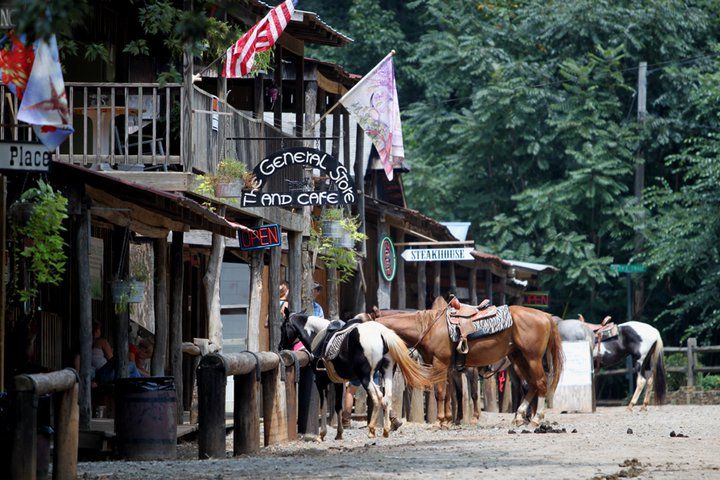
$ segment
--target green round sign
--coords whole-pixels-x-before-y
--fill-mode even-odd
[[[394,278],[396,273],[397,259],[394,245],[391,239],[387,235],[379,241],[378,255],[379,267],[383,278],[387,281],[392,281]]]

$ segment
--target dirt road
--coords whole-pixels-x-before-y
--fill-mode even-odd
[[[302,441],[266,448],[257,456],[207,461],[194,460],[198,446],[191,444],[180,446],[179,455],[188,459],[169,462],[96,462],[79,464],[79,478],[145,480],[176,478],[182,479],[287,478],[368,478],[469,478],[513,480],[524,479],[601,479],[605,478],[682,479],[720,479],[720,406],[654,406],[647,412],[628,413],[623,408],[600,408],[596,414],[547,414],[555,429],[565,429],[566,433],[522,433],[522,427],[509,434],[510,414],[484,414],[478,425],[457,427],[443,431],[429,425],[406,424],[389,438],[368,439],[362,423],[353,421],[353,429],[346,431],[346,440],[339,442],[330,440],[323,443]],[[334,438],[332,429],[327,437]]]

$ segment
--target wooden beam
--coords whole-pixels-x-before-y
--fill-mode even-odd
[[[104,206],[115,210],[107,210],[110,212],[114,211],[123,213],[130,216],[132,220],[153,228],[180,231],[189,231],[189,226],[182,223],[171,220],[164,216],[139,206],[133,203],[121,200],[106,192],[90,186],[86,186],[86,191],[92,200],[97,202]],[[92,213],[100,212],[100,204],[96,210]]]
[[[183,239],[184,235],[182,231],[173,231],[170,253],[171,281],[171,307],[169,327],[170,370],[174,378],[177,396],[178,424],[183,422],[183,387],[182,364],[182,338],[183,304],[184,272],[183,249]]]
[[[193,102],[194,84],[193,86],[194,66],[194,58],[191,45],[188,43],[183,48],[183,87],[181,91],[181,156],[185,171],[190,172],[194,163],[193,146]],[[192,0],[184,0],[184,10],[188,11],[192,11]],[[138,148],[138,152],[141,152],[141,148]]]
[[[418,262],[417,269],[417,310],[425,310],[427,301],[426,296],[426,262]]]
[[[492,272],[489,270],[485,270],[485,289],[487,298],[490,302],[490,304],[494,304],[493,285]]]
[[[475,305],[479,304],[477,292],[477,267],[473,267],[469,269],[469,283],[468,281],[469,298],[470,304]]]
[[[259,412],[261,407],[260,384],[256,378],[255,372],[247,374],[234,376],[234,427],[235,425],[234,433],[233,456],[244,454],[257,453],[260,449],[260,423]]]
[[[283,48],[296,55],[302,57],[304,57],[305,52],[304,47],[306,43],[290,35],[286,31],[279,37],[278,42]],[[281,50],[280,48],[276,48],[276,50]]]
[[[377,277],[378,284],[377,293],[377,307],[380,309],[387,309],[391,308],[391,284],[383,277],[382,272],[378,268]],[[388,235],[389,231],[387,223],[383,221],[382,217],[378,219],[377,228],[377,232],[378,239],[382,239],[384,236]]]
[[[156,239],[167,238],[169,230],[165,228],[157,228],[132,219],[128,213],[101,207],[99,208],[91,208],[91,214],[119,227],[126,228],[143,236]]]
[[[251,251],[250,270],[250,291],[248,311],[247,317],[248,321],[247,336],[247,350],[257,353],[260,349],[259,343],[261,315],[261,308],[263,293],[264,250],[260,249]]]
[[[283,48],[279,46],[280,47],[275,48],[274,57],[275,61],[274,70],[274,84],[278,91],[277,93],[277,97],[273,106],[273,123],[274,127],[281,130],[282,129],[283,95]]]
[[[281,247],[274,247],[270,249],[270,264],[268,274],[269,291],[268,298],[268,323],[270,350],[277,352],[280,341],[280,329],[282,321],[281,319],[279,287],[281,281],[280,274],[281,260],[282,252]]]
[[[394,244],[397,246],[442,246],[459,245],[457,246],[466,245],[474,245],[474,241],[427,241],[423,242],[399,242]]]
[[[302,234],[299,232],[291,232],[288,234],[289,244],[288,256],[289,280],[290,289],[289,294],[289,305],[291,312],[299,312],[302,308]]]
[[[406,298],[407,294],[406,289],[405,266],[406,261],[398,260],[397,267],[396,278],[397,292],[398,298],[397,309],[406,309]],[[397,235],[397,239],[402,243],[405,237],[405,233],[401,230]],[[404,249],[401,246],[396,253],[396,254],[399,259]]]
[[[129,322],[129,307],[122,312],[115,311],[114,316],[114,356],[116,359],[116,378],[128,378],[128,362],[129,340],[128,336]],[[112,274],[119,280],[127,279],[129,274],[129,255],[130,233],[127,228],[119,227],[115,227],[112,233],[112,260]]]
[[[300,55],[295,60],[296,75],[295,82],[295,91],[293,97],[295,101],[295,134],[302,137],[304,130],[305,94],[304,77],[304,55]]]
[[[325,317],[331,320],[335,320],[339,319],[338,279],[337,269],[333,267],[326,267],[327,279],[327,289],[328,311]]]
[[[453,295],[457,295],[457,284],[455,268],[455,263],[450,261],[449,265],[450,273],[450,288],[451,292]]]
[[[195,175],[188,172],[139,172],[117,171],[102,171],[103,174],[114,178],[163,191],[178,192],[192,191],[195,185]]]
[[[164,376],[168,343],[169,328],[168,309],[169,303],[168,299],[167,262],[167,237],[155,239],[153,243],[154,265],[154,290],[155,296],[154,300],[155,314],[155,341],[151,364],[151,372],[152,376]]]
[[[77,378],[71,387],[54,395],[55,428],[53,460],[53,479],[64,480],[75,479],[77,475],[79,426],[78,387]]]
[[[364,193],[365,189],[364,174],[364,161],[363,157],[364,143],[364,132],[361,126],[357,123],[356,128],[356,146],[354,170],[354,177],[358,200],[356,214],[360,220],[360,226],[359,231],[366,234],[365,215],[365,198]],[[362,240],[362,245],[361,252],[363,256],[367,256],[366,240]]]
[[[332,94],[339,95],[344,95],[349,90],[340,83],[330,79],[323,75],[319,72],[317,72],[315,80],[317,81],[319,87],[325,91]]]
[[[434,301],[437,297],[441,296],[441,266],[442,262],[434,262],[433,290]]]
[[[80,370],[79,406],[80,430],[89,430],[91,417],[91,384],[93,372],[92,361],[92,345],[93,341],[92,322],[92,301],[91,296],[89,252],[90,248],[90,213],[85,205],[76,219],[75,254],[77,261],[77,279],[79,330]]]

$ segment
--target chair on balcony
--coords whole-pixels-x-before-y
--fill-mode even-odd
[[[115,151],[116,155],[139,155],[153,155],[153,144],[155,149],[154,155],[159,156],[165,156],[165,150],[163,138],[156,134],[155,140],[153,140],[151,128],[152,128],[151,122],[141,125],[132,124],[128,117],[128,142],[125,146],[125,116],[121,115],[116,118],[115,129]],[[138,127],[141,131],[140,136],[140,142],[138,142]]]

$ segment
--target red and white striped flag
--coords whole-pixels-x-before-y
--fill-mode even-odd
[[[284,0],[281,4],[272,9],[264,18],[247,32],[232,46],[227,50],[223,76],[227,78],[239,78],[247,75],[254,64],[254,57],[256,53],[265,51],[270,49],[280,36],[292,17],[297,0]]]

